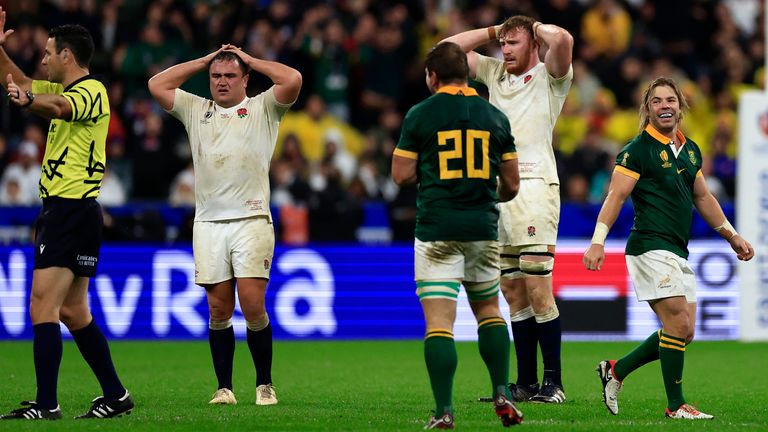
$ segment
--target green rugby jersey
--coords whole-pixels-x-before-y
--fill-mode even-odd
[[[418,189],[416,230],[415,237],[422,241],[439,241],[443,240],[464,241],[497,240],[498,236],[497,178],[501,161],[518,158],[508,119],[502,112],[480,97],[474,89],[467,87],[444,86],[436,93],[410,109],[404,120],[401,136],[394,154],[417,160]]]
[[[650,124],[644,130],[624,147],[617,156],[615,171],[636,179],[637,182],[631,194],[634,210],[634,222],[626,247],[626,255],[639,255],[651,250],[666,250],[684,258],[688,257],[687,247],[692,224],[693,188],[696,177],[701,175],[702,157],[699,147],[678,130],[678,138],[683,144],[677,157],[674,153],[674,146],[669,144],[671,140],[663,135]]]
[[[41,198],[52,196],[75,199],[94,198],[98,196],[105,169],[106,157],[105,147],[110,117],[110,108],[106,89],[101,82],[88,75],[79,79],[71,84],[65,89],[61,84],[47,81],[35,80],[31,83],[33,93],[62,95],[69,103],[72,110],[71,119],[52,119],[48,130],[46,148],[41,170],[40,189]]]

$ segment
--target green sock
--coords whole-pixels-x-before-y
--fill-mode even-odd
[[[676,411],[685,401],[682,389],[683,374],[685,347],[686,346],[685,339],[672,336],[665,334],[662,330],[659,345],[659,356],[665,388],[668,400],[668,407],[670,411]]]
[[[509,332],[506,323],[502,317],[491,317],[483,319],[479,322],[478,333],[478,345],[481,356],[489,372],[492,385],[492,390],[491,397],[501,393],[511,399],[511,395],[508,388],[509,372],[510,342]]]
[[[614,367],[614,371],[616,378],[622,381],[633,371],[648,363],[659,359],[659,340],[660,330],[653,333],[642,343],[629,353],[617,361]]]
[[[435,415],[440,416],[445,413],[452,413],[452,386],[454,377],[458,362],[454,339],[451,331],[443,329],[434,329],[427,332],[424,344],[424,355],[432,389],[436,404]]]

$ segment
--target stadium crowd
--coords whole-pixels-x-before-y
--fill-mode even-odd
[[[574,37],[574,83],[556,127],[554,142],[564,202],[599,203],[603,199],[617,152],[638,131],[637,112],[639,93],[651,77],[669,76],[681,83],[691,108],[682,124],[686,133],[699,144],[706,159],[703,170],[711,190],[721,202],[734,199],[736,168],[737,100],[742,90],[764,87],[764,53],[763,2],[756,0],[435,0],[409,1],[337,0],[333,1],[261,0],[223,1],[213,0],[0,0],[9,14],[7,28],[16,30],[4,46],[10,57],[32,78],[47,78],[40,62],[48,28],[67,23],[80,23],[93,34],[98,48],[91,70],[107,84],[112,112],[107,146],[108,168],[99,199],[106,207],[148,201],[184,206],[194,205],[194,176],[185,130],[154,102],[147,91],[147,79],[170,65],[202,56],[225,43],[233,43],[256,57],[278,61],[302,71],[305,86],[296,105],[285,115],[271,168],[273,207],[306,210],[311,240],[354,240],[366,201],[386,202],[395,239],[412,237],[415,214],[415,187],[397,187],[389,178],[390,162],[405,111],[429,95],[424,82],[423,54],[439,40],[467,29],[495,25],[514,14],[526,14],[567,29]],[[40,205],[36,195],[47,125],[21,109],[0,103],[0,206]],[[209,95],[207,76],[199,73],[183,87],[196,94]],[[271,84],[262,77],[252,76],[249,94],[257,94]],[[486,44],[484,54],[497,55],[498,45]]]

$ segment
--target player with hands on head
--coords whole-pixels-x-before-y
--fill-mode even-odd
[[[502,204],[499,225],[499,239],[501,246],[502,291],[508,304],[517,361],[517,382],[509,384],[516,401],[533,401],[543,403],[563,403],[566,399],[561,373],[561,320],[553,293],[552,277],[560,209],[560,190],[552,142],[553,130],[573,80],[572,56],[573,38],[566,30],[556,25],[541,23],[530,17],[519,15],[508,18],[503,24],[464,32],[444,39],[459,44],[467,53],[471,77],[487,85],[489,92],[489,101],[508,116],[518,152],[521,182],[519,195],[515,200]],[[500,44],[503,59],[484,56],[472,50],[491,41]],[[540,346],[544,370],[540,386],[538,377],[537,355]]]
[[[195,215],[193,231],[193,252],[195,264],[195,282],[206,290],[209,309],[209,341],[218,388],[209,403],[216,404],[236,404],[232,381],[235,340],[232,319],[237,293],[246,323],[247,342],[256,370],[256,405],[272,405],[278,402],[272,379],[272,329],[265,306],[265,295],[274,253],[274,232],[270,210],[269,166],[276,143],[280,120],[297,98],[302,84],[302,76],[297,70],[282,64],[253,57],[234,45],[226,44],[217,50],[203,57],[173,66],[152,77],[148,84],[150,92],[162,108],[184,124],[191,145],[195,178]],[[188,93],[179,87],[193,75],[207,69],[212,100]],[[267,76],[274,85],[252,98],[246,94],[250,70]]]
[[[618,360],[602,360],[597,367],[603,389],[603,400],[610,413],[618,415],[618,396],[623,386],[623,381],[631,372],[652,361],[659,360],[667,398],[666,416],[675,419],[713,419],[712,415],[701,412],[686,402],[682,389],[684,359],[686,348],[693,340],[696,320],[696,301],[695,276],[687,260],[692,218],[692,207],[696,208],[702,218],[728,242],[740,261],[748,261],[754,257],[754,250],[748,241],[740,236],[725,216],[720,205],[708,189],[706,181],[701,171],[702,155],[698,145],[682,133],[680,125],[687,103],[678,85],[672,79],[661,77],[650,83],[644,92],[640,112],[640,133],[618,153],[608,192],[599,214],[591,244],[584,254],[583,263],[587,270],[598,271],[605,265],[605,240],[626,199],[631,196],[635,214],[633,226],[626,245],[626,263],[639,301],[647,301],[662,323],[662,329],[654,332],[634,350]]]

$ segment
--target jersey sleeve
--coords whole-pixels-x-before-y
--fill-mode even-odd
[[[170,110],[165,110],[171,115],[181,121],[185,126],[189,124],[194,111],[194,104],[203,98],[187,92],[179,88],[178,87],[175,91],[173,106]]]
[[[32,80],[32,86],[31,91],[35,94],[57,94],[59,95],[63,93],[64,88],[61,84],[43,80]]]
[[[629,144],[622,149],[617,156],[616,163],[614,171],[626,175],[635,179],[635,180],[639,179],[642,174],[642,161],[635,146]]]
[[[416,122],[415,119],[414,109],[413,108],[407,113],[403,123],[400,138],[394,152],[395,155],[411,159],[418,159],[419,150],[418,145],[418,141],[416,138],[414,128]]]
[[[292,103],[286,104],[281,103],[276,100],[274,93],[275,86],[274,85],[264,92],[263,102],[265,111],[270,121],[279,122],[292,105]]]
[[[493,57],[485,56],[477,53],[477,59],[475,73],[476,74],[475,79],[487,86],[495,79],[498,72],[499,65],[503,63],[502,61]]]
[[[557,78],[553,77],[548,74],[549,79],[549,83],[552,93],[557,97],[562,98],[566,97],[570,89],[573,79],[573,66],[571,65],[567,73],[563,77]]]
[[[95,120],[99,117],[105,114],[109,114],[109,104],[106,90],[102,83],[94,79],[87,79],[76,84],[61,94],[69,103],[72,110],[71,121],[76,121],[81,122],[91,120]]]

